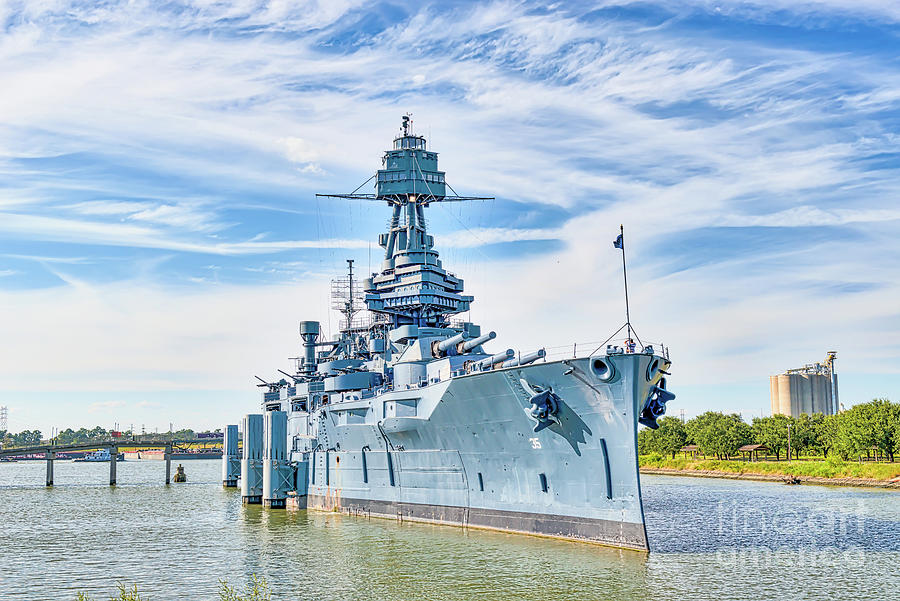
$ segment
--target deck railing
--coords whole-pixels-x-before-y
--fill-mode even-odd
[[[635,340],[632,346],[628,344],[629,340],[624,338],[614,340],[577,342],[566,345],[542,347],[546,353],[545,357],[540,361],[547,362],[570,358],[588,357],[602,354],[639,353],[652,351],[668,359],[669,355],[669,349],[663,343],[643,341],[643,346]],[[515,356],[520,357],[539,350],[539,348],[518,350]]]

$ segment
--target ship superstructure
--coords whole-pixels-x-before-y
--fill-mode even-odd
[[[497,335],[471,322],[455,319],[475,300],[464,293],[464,281],[444,268],[426,226],[425,209],[432,203],[468,199],[453,192],[424,138],[412,132],[410,119],[404,116],[402,127],[375,176],[375,194],[328,195],[385,202],[391,209],[388,231],[378,237],[385,256],[378,271],[359,281],[349,260],[349,275],[333,283],[334,306],[344,315],[337,337],[323,341],[318,321],[300,322],[301,353],[294,373],[282,372],[288,378],[262,384],[264,421],[253,414],[244,419],[244,457],[241,477],[244,500],[279,506],[288,494],[303,508],[486,528],[573,539],[647,550],[637,464],[636,435],[638,420],[653,428],[673,395],[666,391],[665,377],[671,363],[662,347],[606,344],[589,355],[552,360],[543,349],[523,354],[510,349],[488,351]],[[265,483],[256,470],[262,462],[269,477]]]

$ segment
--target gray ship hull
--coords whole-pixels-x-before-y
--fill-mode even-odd
[[[414,133],[408,114],[373,179],[376,192],[325,195],[333,198],[381,201],[391,208],[388,228],[377,240],[385,255],[379,267],[360,280],[354,278],[354,259],[347,259],[347,275],[332,281],[332,307],[343,315],[337,336],[323,340],[319,321],[299,322],[302,350],[293,373],[277,370],[289,379],[260,380],[263,414],[248,414],[243,421],[242,459],[237,462],[237,426],[229,426],[223,464],[223,486],[234,486],[240,472],[242,501],[280,508],[288,504],[314,509],[549,536],[647,551],[637,460],[636,430],[639,422],[653,428],[674,395],[667,390],[664,375],[670,364],[665,348],[635,343],[626,304],[626,323],[613,334],[628,334],[621,344],[606,344],[606,354],[550,361],[545,348],[522,354],[510,348],[489,352],[497,333],[457,317],[468,312],[475,297],[465,294],[464,280],[444,268],[428,229],[424,209],[434,203],[478,199],[448,194],[436,151],[429,151],[425,138]],[[624,229],[612,244],[624,252]]]
[[[637,415],[659,376],[658,369],[669,362],[651,354],[620,354],[534,364],[454,377],[419,388],[392,392],[368,399],[344,401],[322,407],[312,413],[290,413],[289,424],[295,440],[306,446],[291,453],[298,465],[297,490],[299,505],[318,510],[499,530],[570,539],[647,551],[636,452]],[[563,401],[555,424],[535,433],[526,383],[552,389]],[[596,359],[608,364],[602,374],[593,366]]]

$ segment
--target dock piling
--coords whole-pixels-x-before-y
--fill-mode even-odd
[[[223,471],[222,478],[224,487],[236,487],[240,476],[241,464],[241,458],[239,454],[238,443],[238,425],[227,425],[225,429],[223,441],[223,453],[222,457],[223,465]]]
[[[172,445],[170,444],[165,447],[164,457],[165,461],[165,484],[167,485],[171,483],[171,467],[172,449]]]
[[[56,453],[52,451],[46,451],[45,454],[47,464],[46,465],[46,486],[50,487],[54,485],[54,467],[53,462],[56,457]]]
[[[294,468],[287,456],[287,413],[280,411],[266,411],[264,419],[264,450],[262,476],[262,502],[265,507],[274,508],[285,508],[288,491],[295,490],[294,479]]]
[[[263,475],[262,471],[263,449],[263,414],[249,414],[244,417],[242,422],[243,430],[243,453],[241,463],[241,487],[242,503],[247,504],[262,504]]]
[[[111,487],[116,485],[117,476],[116,472],[117,470],[118,448],[112,446],[109,450],[110,455],[109,478],[109,483]]]

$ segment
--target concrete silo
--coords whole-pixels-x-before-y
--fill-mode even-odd
[[[781,374],[770,376],[770,394],[772,415],[781,414],[796,417],[803,413],[809,414],[820,413],[828,415],[836,413],[837,401],[837,378],[834,367],[835,352],[830,351],[824,363],[809,364],[797,369],[791,369]]]

